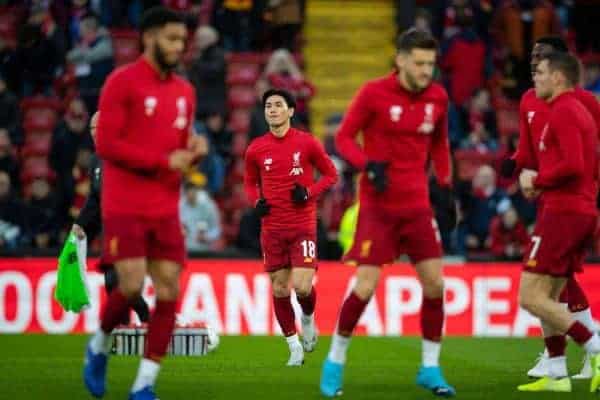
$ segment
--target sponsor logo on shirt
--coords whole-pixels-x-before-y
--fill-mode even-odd
[[[402,107],[399,105],[392,105],[389,110],[390,117],[391,121],[396,122],[398,122],[400,119],[401,115],[403,111]]]
[[[303,169],[301,166],[300,161],[300,157],[301,153],[299,151],[293,153],[293,163],[292,168],[289,174],[289,175],[293,176],[297,176],[303,174]]]
[[[264,160],[264,164],[265,168],[266,171],[270,171],[271,167],[271,166],[273,163],[273,162],[272,158],[268,158]]]
[[[152,96],[149,96],[144,99],[144,103],[145,111],[146,116],[152,116],[154,113],[158,102],[156,97]]]
[[[533,119],[535,114],[535,111],[529,111],[527,114],[527,116],[528,124],[531,125]]]
[[[185,97],[178,97],[176,101],[177,112],[177,116],[174,122],[173,126],[178,129],[184,129],[187,125],[187,119],[186,115],[187,111],[187,105]]]
[[[424,110],[424,119],[421,125],[419,126],[418,131],[424,134],[430,134],[434,130],[433,117],[434,106],[433,103],[426,103]]]
[[[540,139],[539,146],[539,151],[541,152],[546,150],[546,147],[544,142],[547,132],[548,128],[548,124],[546,124],[543,129]]]

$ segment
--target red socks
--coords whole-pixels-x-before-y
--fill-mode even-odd
[[[580,345],[584,345],[593,335],[581,322],[575,321],[567,331],[566,334],[570,336]]]
[[[120,324],[122,320],[126,317],[129,312],[130,302],[122,293],[119,288],[115,288],[109,295],[102,314],[101,323],[101,328],[104,333],[110,334],[116,326]]]
[[[155,310],[150,320],[146,341],[146,345],[144,358],[152,360],[159,363],[166,353],[175,326],[176,310],[176,301],[162,301],[158,300],[156,304]]]
[[[273,296],[273,299],[275,314],[283,333],[287,337],[296,334],[295,317],[293,308],[291,303],[290,296],[282,297],[277,297]]]
[[[368,303],[369,302],[361,299],[352,291],[346,300],[345,300],[341,310],[338,325],[338,333],[342,336],[351,336],[354,329]]]
[[[297,297],[298,302],[302,308],[303,314],[309,316],[313,314],[314,312],[315,307],[316,303],[316,290],[313,286],[309,295],[305,297]]]
[[[555,357],[564,356],[566,347],[566,337],[563,335],[559,335],[555,336],[545,337],[544,340],[546,348],[550,357]]]
[[[421,325],[422,335],[424,339],[435,342],[441,342],[442,330],[444,321],[443,298],[429,299],[424,297],[423,300],[421,310]]]

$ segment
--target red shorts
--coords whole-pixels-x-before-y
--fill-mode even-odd
[[[344,256],[344,261],[354,263],[358,265],[370,265],[379,266],[393,262],[402,254],[407,254],[414,265],[424,259],[438,258],[442,257],[441,239],[437,223],[430,210],[424,210],[410,214],[402,215],[388,211],[361,207],[358,214],[357,228],[354,237],[353,243],[349,251]]]
[[[555,212],[549,210],[540,214],[530,243],[525,254],[523,269],[528,272],[544,274],[559,277],[568,277],[581,271],[585,255],[593,242],[597,224],[597,216],[573,213]]]
[[[178,216],[152,218],[139,216],[122,215],[103,218],[103,248],[102,261],[106,263],[113,263],[119,260],[142,257],[152,260],[167,260],[175,262],[183,266],[186,254],[184,238],[181,224]]]
[[[316,230],[281,230],[277,229],[271,230],[263,228],[261,231],[261,244],[266,272],[272,272],[286,268],[317,268],[317,251]]]

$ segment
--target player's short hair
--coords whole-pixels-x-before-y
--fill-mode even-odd
[[[548,61],[548,66],[551,71],[558,71],[562,72],[570,86],[575,86],[579,84],[581,80],[581,66],[579,60],[573,55],[569,53],[559,52],[552,52],[540,60],[540,62],[546,60]]]
[[[397,41],[397,52],[410,53],[414,49],[424,49],[437,51],[438,47],[438,43],[434,36],[429,32],[425,30],[419,29],[413,27],[400,34]]]
[[[565,53],[569,51],[566,41],[562,37],[553,35],[551,36],[546,36],[538,38],[535,42],[535,44],[543,44],[552,47],[553,51],[559,52],[563,52]]]
[[[141,34],[142,34],[149,30],[156,28],[160,28],[170,23],[185,24],[184,17],[180,13],[163,6],[157,6],[151,8],[144,12],[141,18],[139,28]]]
[[[272,96],[277,95],[282,97],[285,101],[289,109],[290,108],[296,108],[296,102],[293,95],[289,92],[285,90],[281,89],[269,89],[263,94],[262,101],[263,107],[265,106],[268,99]]]

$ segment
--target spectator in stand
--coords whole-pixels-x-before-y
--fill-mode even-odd
[[[302,6],[300,0],[268,0],[265,15],[265,19],[270,24],[271,41],[273,49],[284,48],[292,52],[297,51],[296,38],[301,29],[303,21],[302,14]]]
[[[496,186],[496,174],[493,168],[487,165],[483,165],[477,171],[471,185],[471,190],[461,194],[462,213],[465,217],[459,228],[459,251],[467,249],[472,250],[484,250],[489,247],[489,242],[488,237],[490,224],[492,220],[497,214],[499,208],[505,207],[510,201],[504,191]]]
[[[263,73],[271,87],[285,90],[291,93],[296,100],[296,106],[293,120],[307,127],[309,126],[308,103],[310,99],[315,93],[315,87],[306,79],[289,51],[285,49],[278,49],[273,52],[266,65]]]
[[[600,21],[600,7],[597,0],[575,0],[571,10],[572,22],[572,26],[575,31],[576,48],[578,53],[595,52],[600,52],[600,35],[598,35],[598,21]]]
[[[185,233],[186,241],[186,247],[188,251],[214,251],[222,249],[221,237],[222,233],[219,210],[216,204],[209,194],[202,186],[188,180],[184,185],[184,194],[180,201],[180,213]]]
[[[18,95],[29,96],[40,93],[47,94],[51,92],[52,84],[57,72],[62,66],[58,49],[56,49],[54,43],[45,37],[39,25],[29,23],[22,26],[19,33],[18,41],[14,61],[14,67],[16,84],[18,88]]]
[[[8,173],[4,171],[0,171],[0,248],[6,249],[7,248],[13,249],[19,246],[25,233],[25,209],[23,204],[14,194],[11,188],[11,179]]]
[[[70,221],[75,221],[83,208],[90,192],[91,183],[88,171],[89,171],[92,159],[92,152],[90,148],[83,147],[78,149],[75,164],[72,172],[73,190],[74,188],[73,199],[70,204],[69,213]]]
[[[70,102],[63,119],[56,127],[52,137],[51,147],[49,157],[49,163],[51,167],[57,175],[57,190],[61,195],[59,199],[60,202],[61,212],[67,213],[72,203],[75,186],[73,171],[79,149],[84,148],[93,149],[93,140],[90,135],[88,126],[89,116],[85,105],[81,99],[75,98]]]
[[[83,147],[88,148],[93,148],[93,141],[88,128],[89,116],[86,106],[80,98],[74,98],[69,104],[63,120],[58,123],[53,134],[51,148],[49,157],[50,165],[56,173],[60,181],[70,174],[75,164],[78,150]]]
[[[489,133],[490,137],[497,138],[497,123],[495,109],[492,107],[490,94],[488,90],[481,88],[476,90],[468,105],[468,125],[472,130],[479,124],[483,125],[486,131]]]
[[[223,40],[225,50],[230,51],[239,52],[250,51],[253,38],[252,25],[252,12],[255,0],[217,0],[214,7],[215,13],[215,19],[214,17],[215,26],[219,31]]]
[[[431,25],[432,27],[432,16],[430,12],[423,8],[419,8],[415,10],[414,27],[417,29],[432,32]],[[407,29],[413,26],[406,26]]]
[[[227,110],[227,100],[226,77],[227,73],[225,57],[225,51],[218,45],[219,37],[218,32],[213,28],[209,26],[200,26],[196,32],[193,46],[195,54],[188,75],[196,90],[197,98],[197,116],[202,119],[207,115],[213,113],[225,114]]]
[[[95,111],[101,88],[106,78],[114,67],[112,42],[108,31],[99,25],[99,20],[95,15],[89,14],[82,19],[80,26],[80,39],[74,48],[67,53],[67,59],[70,63],[75,64],[75,74],[78,78],[80,93],[82,98],[85,102],[88,110]]]
[[[67,35],[63,28],[58,25],[54,19],[52,14],[49,9],[40,5],[34,5],[32,8],[27,22],[34,25],[39,26],[44,37],[52,43],[54,49],[58,52],[57,56],[61,64],[63,64],[68,46]]]
[[[5,172],[9,175],[12,186],[13,191],[17,192],[19,185],[18,179],[19,167],[16,159],[14,150],[11,143],[9,135],[7,130],[3,128],[0,128],[0,171]]]
[[[230,166],[233,160],[232,155],[232,148],[233,134],[226,126],[225,121],[225,117],[222,113],[214,112],[207,115],[204,122],[204,128],[210,142],[211,146],[224,162],[226,166]]]
[[[68,26],[69,34],[69,39],[71,43],[77,43],[81,38],[81,23],[84,18],[92,12],[90,5],[88,0],[73,0],[73,2],[70,11]]]
[[[327,117],[325,124],[325,128],[323,140],[323,144],[326,151],[328,155],[333,156],[340,158],[339,154],[335,146],[335,136],[344,116],[340,113],[334,113]]]
[[[257,80],[255,85],[256,101],[255,106],[251,109],[250,124],[248,135],[248,144],[257,137],[261,136],[270,130],[264,116],[264,107],[262,101],[262,97],[265,92],[270,89],[270,85],[266,79],[261,78]]]
[[[497,257],[502,259],[515,261],[521,259],[524,251],[529,242],[529,236],[526,228],[519,218],[517,212],[512,206],[508,206],[505,210],[501,210],[501,214],[493,218],[490,228],[490,245],[492,253]]]
[[[238,235],[236,241],[236,247],[241,250],[257,258],[261,257],[261,245],[260,241],[261,223],[261,219],[257,216],[254,208],[247,208],[243,213],[241,219],[240,219]]]
[[[38,177],[33,180],[30,187],[31,192],[26,209],[26,219],[29,232],[32,239],[31,245],[37,248],[45,249],[58,245],[58,240],[59,232],[64,225],[65,219],[58,206],[59,202],[56,196],[52,191],[49,178],[45,177]]]
[[[473,22],[473,11],[466,5],[461,7],[455,7],[456,13],[456,23],[457,31],[443,42],[442,49],[441,67],[446,76],[446,85],[452,102],[459,108],[463,108],[474,92],[483,86],[486,78],[486,46],[475,30]]]
[[[20,118],[21,120],[19,102],[16,96],[8,90],[4,77],[0,73],[0,130],[5,130],[8,134],[11,142],[16,143],[22,143],[22,133],[20,127]]]
[[[475,122],[470,132],[466,138],[462,141],[460,147],[466,150],[473,150],[483,154],[497,151],[498,148],[497,143],[494,139],[491,138],[489,132],[485,128],[483,122]]]
[[[9,90],[14,93],[16,92],[20,92],[20,86],[17,85],[18,75],[16,70],[15,59],[16,54],[15,50],[8,46],[7,42],[0,36],[0,75],[3,79]]]
[[[531,73],[529,57],[533,44],[538,38],[555,34],[560,34],[562,29],[559,19],[552,4],[549,0],[505,0],[497,10],[492,22],[491,31],[497,42],[508,49],[509,57],[504,66],[504,87],[506,94],[515,99],[520,97],[531,85]]]
[[[199,122],[195,122],[195,130],[199,136],[205,138],[206,153],[195,170],[195,172],[200,173],[203,177],[204,180],[203,184],[205,188],[210,194],[214,196],[219,193],[223,189],[225,182],[226,169],[225,162],[217,152],[214,145],[210,141],[204,125]]]

